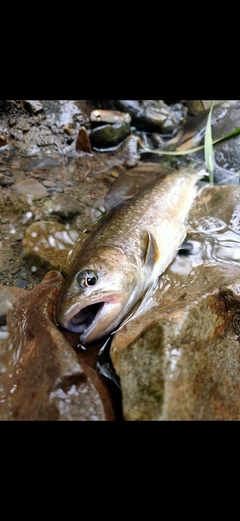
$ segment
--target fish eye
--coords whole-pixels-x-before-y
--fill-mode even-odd
[[[84,271],[80,271],[76,276],[76,279],[79,286],[84,287],[92,286],[95,285],[98,279],[97,273],[93,270],[82,270]]]

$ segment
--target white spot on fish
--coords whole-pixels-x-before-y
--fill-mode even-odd
[[[49,245],[52,247],[56,247],[56,241],[55,239],[51,234],[48,238]]]

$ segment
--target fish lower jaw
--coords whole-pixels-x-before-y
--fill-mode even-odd
[[[67,329],[71,331],[80,333],[80,340],[83,344],[86,343],[94,342],[109,333],[115,326],[117,321],[122,307],[120,301],[115,301],[111,298],[102,300],[85,306],[75,306],[75,312],[72,311],[71,316],[65,321],[64,326]]]

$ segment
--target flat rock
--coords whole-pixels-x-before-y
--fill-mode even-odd
[[[40,183],[34,179],[30,178],[13,184],[11,188],[13,190],[22,196],[31,198],[31,200],[36,200],[44,198],[48,196],[48,192],[46,188]]]

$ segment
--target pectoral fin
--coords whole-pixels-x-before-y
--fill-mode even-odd
[[[151,270],[152,270],[158,260],[160,256],[160,254],[157,243],[154,237],[151,233],[144,229],[141,233],[140,243],[142,258],[142,260],[145,266]]]

